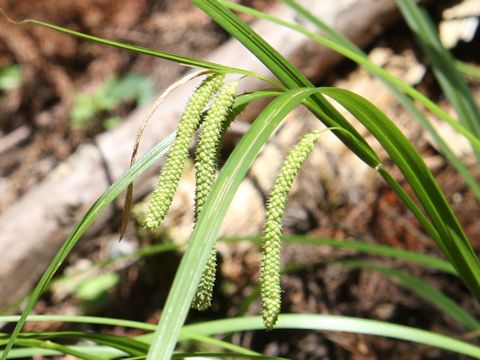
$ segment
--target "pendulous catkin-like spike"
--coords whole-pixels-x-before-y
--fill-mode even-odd
[[[229,124],[226,124],[228,115],[235,99],[238,82],[232,82],[224,85],[215,99],[205,118],[202,126],[195,159],[196,190],[195,197],[195,223],[202,210],[207,197],[210,192],[216,176],[219,148],[221,139]],[[215,279],[216,269],[216,251],[214,246],[202,275],[196,294],[192,303],[192,308],[203,311],[210,307]]]
[[[186,162],[191,141],[195,132],[199,126],[202,113],[204,109],[211,99],[222,85],[224,80],[224,75],[216,74],[212,74],[204,80],[191,97],[188,102],[180,119],[177,130],[177,134],[162,170],[157,186],[152,195],[148,208],[144,225],[149,230],[154,231],[159,225],[165,216],[171,204],[172,200],[177,188]]]
[[[293,184],[295,178],[304,162],[313,149],[315,144],[319,138],[321,131],[315,130],[303,136],[290,152],[283,163],[268,200],[266,212],[266,218],[264,232],[262,242],[262,260],[260,276],[262,307],[262,314],[264,325],[267,330],[271,330],[275,324],[279,315],[281,306],[280,265],[280,261],[281,243],[283,232],[281,223],[285,210],[288,194]]]

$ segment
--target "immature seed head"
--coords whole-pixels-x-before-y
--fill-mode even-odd
[[[262,261],[260,277],[262,306],[262,315],[265,326],[267,330],[271,330],[275,324],[279,315],[281,306],[280,266],[281,244],[283,232],[281,223],[285,210],[288,194],[293,184],[295,178],[304,162],[313,149],[316,142],[320,135],[321,131],[315,130],[303,136],[290,152],[283,163],[268,200],[266,212],[266,219],[262,243]]]
[[[195,159],[196,181],[195,206],[195,223],[202,210],[207,197],[210,192],[216,176],[219,149],[221,138],[228,127],[227,118],[235,99],[238,82],[233,82],[224,85],[215,99],[204,120],[201,131]],[[198,310],[205,310],[210,307],[215,279],[216,267],[216,252],[214,246],[202,275],[192,307]]]
[[[203,81],[189,100],[180,119],[177,130],[177,134],[162,170],[157,186],[152,195],[148,208],[144,225],[148,229],[152,231],[156,229],[165,216],[170,206],[183,171],[188,154],[191,140],[200,123],[202,113],[205,107],[223,83],[224,75],[213,74]]]
[[[217,260],[217,256],[215,247],[213,247],[211,251],[206,265],[203,271],[202,276],[192,303],[192,308],[200,311],[204,311],[210,308],[213,295],[213,290],[216,276]]]
[[[232,82],[224,85],[215,99],[204,120],[202,125],[195,157],[195,172],[196,182],[195,205],[195,221],[201,212],[205,201],[215,180],[216,176],[219,149],[222,136],[228,127],[226,123],[227,116],[231,110],[236,94],[236,90],[238,86],[238,82]]]

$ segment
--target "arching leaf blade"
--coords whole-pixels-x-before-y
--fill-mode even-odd
[[[339,103],[355,116],[379,141],[403,173],[428,215],[438,234],[430,234],[435,240],[442,251],[456,269],[458,273],[475,296],[480,300],[480,265],[476,255],[458,220],[430,171],[411,144],[388,117],[372,104],[360,96],[347,90],[332,88],[325,88],[324,93]]]
[[[476,358],[480,358],[480,348],[476,346],[445,335],[406,326],[379,321],[340,316],[328,315],[306,314],[284,314],[279,316],[278,322],[276,326],[277,329],[297,329],[325,331],[334,331],[355,333],[387,337],[431,346],[469,356]],[[185,331],[194,332],[205,335],[222,334],[243,331],[259,330],[263,329],[263,325],[261,317],[247,317],[219,320],[191,325],[185,326]]]

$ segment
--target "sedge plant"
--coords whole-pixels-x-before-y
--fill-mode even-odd
[[[249,71],[91,36],[36,20],[26,20],[21,23],[38,25],[88,40],[208,70],[210,74],[192,96],[185,109],[176,132],[167,137],[135,164],[99,198],[73,230],[53,259],[29,297],[21,317],[4,317],[0,320],[16,322],[13,333],[1,335],[0,340],[4,347],[1,359],[32,354],[68,354],[84,359],[108,359],[120,356],[133,358],[164,359],[179,358],[201,354],[174,354],[177,342],[189,339],[205,344],[214,344],[239,357],[271,359],[231,343],[213,338],[215,334],[266,328],[281,328],[342,331],[390,337],[429,345],[480,359],[480,347],[451,337],[419,329],[371,320],[314,314],[280,314],[279,285],[280,270],[278,263],[283,238],[280,223],[290,187],[298,170],[319,136],[318,130],[306,135],[287,157],[273,189],[269,204],[263,243],[264,263],[262,269],[263,323],[260,317],[235,318],[197,324],[184,325],[190,306],[204,310],[210,305],[215,269],[215,243],[222,221],[235,193],[261,149],[291,110],[303,104],[354,153],[383,178],[410,210],[444,255],[445,261],[395,249],[360,243],[330,241],[330,246],[350,246],[384,255],[395,256],[433,266],[456,275],[468,288],[475,299],[480,300],[480,269],[478,257],[445,196],[419,154],[397,127],[380,109],[362,97],[349,91],[336,88],[317,88],[293,65],[227,8],[236,5],[219,0],[193,0],[191,1],[240,42],[271,70],[276,79],[268,79]],[[160,176],[159,185],[152,196],[145,224],[150,229],[157,227],[165,215],[181,174],[191,140],[197,128],[202,128],[196,158],[197,184],[195,226],[172,285],[158,325],[103,318],[30,316],[31,310],[69,253],[94,221],[119,194],[131,184],[139,174],[168,152],[168,159]],[[480,149],[480,142],[472,116],[459,123],[422,94],[368,61],[360,51],[328,28],[292,0],[284,0],[301,14],[325,29],[329,37],[320,36],[289,24],[281,24],[293,28],[347,56],[382,78],[395,92],[408,110],[418,115],[419,110],[412,106],[412,98],[418,101],[465,136],[476,150]],[[453,317],[469,330],[478,330],[478,322],[454,302],[421,280],[389,268],[357,262],[345,262],[345,266],[353,266],[378,271],[413,289],[422,297]],[[253,101],[267,97],[272,99],[254,121],[217,174],[217,163],[220,141],[233,116]],[[41,320],[90,323],[139,328],[148,332],[144,335],[134,338],[76,331],[21,333],[24,322]],[[340,104],[360,122],[381,144],[413,190],[413,196],[406,192],[383,164],[379,156],[348,120],[331,104],[331,99]],[[225,74],[257,77],[273,88],[246,94],[236,94],[236,83],[224,83]],[[461,162],[449,157],[474,191],[477,185]],[[397,0],[403,11],[410,11],[412,19],[420,20],[411,0]],[[59,344],[64,337],[92,341],[94,346]],[[239,11],[247,11],[277,22],[274,18],[237,6]],[[225,352],[216,352],[217,356],[226,358]],[[448,158],[447,146],[440,146]],[[301,243],[312,239],[301,237]],[[461,102],[457,110],[466,108]]]

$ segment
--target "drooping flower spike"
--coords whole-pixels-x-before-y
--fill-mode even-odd
[[[288,194],[293,184],[295,178],[304,162],[313,149],[315,144],[318,140],[321,133],[319,130],[315,130],[303,136],[290,152],[283,163],[281,169],[273,187],[267,203],[265,227],[262,242],[262,260],[260,276],[262,307],[262,315],[264,324],[267,330],[271,330],[275,324],[279,315],[281,306],[280,265],[281,247],[281,243],[283,232],[281,223],[285,210]]]
[[[211,99],[222,85],[224,79],[224,75],[214,74],[207,77],[197,89],[189,100],[181,117],[178,125],[176,138],[173,143],[159,178],[158,184],[152,195],[148,208],[144,225],[149,230],[154,231],[159,225],[164,218],[171,204],[172,200],[177,188],[186,162],[191,141],[195,132],[199,126],[201,119],[202,112]]]
[[[178,80],[166,88],[156,100],[155,100],[140,126],[137,130],[131,155],[130,162],[130,167],[136,162],[136,158],[140,144],[141,139],[148,124],[160,106],[165,100],[174,90],[195,78],[209,73],[209,70],[201,70],[189,73]],[[133,202],[133,182],[127,188],[123,209],[122,220],[119,231],[119,240],[121,240],[125,234],[129,219],[131,209]]]
[[[217,171],[220,142],[224,133],[228,128],[229,124],[228,117],[235,99],[238,82],[232,82],[224,85],[215,99],[205,118],[201,128],[201,132],[197,148],[195,160],[196,191],[195,196],[195,223],[202,210],[209,193],[215,180]],[[216,259],[216,250],[214,246],[211,252],[207,263],[202,275],[192,307],[202,311],[208,309],[211,304],[217,264]]]

